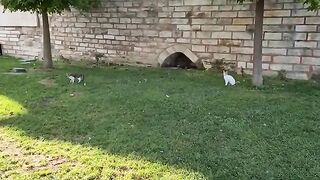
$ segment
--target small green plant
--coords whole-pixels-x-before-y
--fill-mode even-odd
[[[212,70],[217,72],[221,72],[225,69],[224,66],[224,59],[218,59],[213,62],[211,62],[212,68]]]
[[[104,55],[105,54],[100,53],[96,53],[94,54],[96,63],[97,67],[98,66],[101,59]]]
[[[70,59],[66,58],[62,55],[60,55],[57,57],[57,61],[63,62],[63,63],[67,64],[71,64]]]
[[[212,69],[212,70],[220,73],[221,72],[225,70],[226,71],[235,71],[236,69],[236,67],[234,63],[232,62],[226,62],[225,59],[219,59],[215,60],[215,61],[211,63]]]
[[[278,73],[278,78],[283,81],[287,81],[287,74],[286,70],[280,70]]]
[[[311,75],[311,79],[315,81],[320,82],[320,72],[316,72]]]

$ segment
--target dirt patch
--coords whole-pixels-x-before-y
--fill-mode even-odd
[[[57,84],[55,80],[53,79],[45,78],[47,79],[40,80],[39,83],[45,86],[51,88],[49,87],[53,87],[57,86]]]
[[[3,73],[1,74],[8,75],[26,75],[26,73],[22,73],[10,72],[5,72],[7,73]]]
[[[77,162],[73,162],[63,157],[54,157],[46,155],[40,154],[34,154],[31,152],[29,152],[22,148],[18,146],[18,144],[12,140],[5,136],[0,134],[0,153],[5,157],[12,161],[20,162],[21,164],[20,168],[19,169],[15,169],[15,172],[21,172],[36,171],[44,169],[50,169],[54,171],[54,172],[58,171],[60,166],[66,163],[78,164]],[[1,179],[6,177],[11,172],[4,172],[6,173],[1,173],[0,178]]]
[[[84,96],[84,93],[82,92],[72,92],[71,94],[70,92],[70,97],[80,97]]]

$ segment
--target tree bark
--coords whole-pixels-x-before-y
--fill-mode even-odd
[[[50,33],[49,26],[48,14],[47,11],[43,11],[42,13],[43,29],[43,50],[44,68],[47,69],[53,68],[52,54],[51,47]]]
[[[256,5],[255,27],[254,40],[254,51],[253,70],[253,77],[252,81],[253,85],[259,87],[263,85],[262,66],[262,50],[263,32],[263,28],[264,8],[264,0],[257,0]]]

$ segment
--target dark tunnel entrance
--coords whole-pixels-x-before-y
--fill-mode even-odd
[[[162,67],[173,67],[185,69],[197,69],[197,68],[196,64],[191,61],[187,56],[182,53],[178,52],[172,54],[166,58],[162,65]]]

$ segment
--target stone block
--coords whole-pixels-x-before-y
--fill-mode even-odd
[[[219,39],[231,39],[232,35],[232,33],[230,32],[213,32],[212,34],[212,38]]]
[[[267,10],[264,12],[264,16],[267,17],[281,17],[290,16],[291,12],[291,10]]]
[[[161,31],[159,34],[160,37],[172,37],[172,32],[170,31]]]
[[[253,37],[252,33],[244,32],[233,32],[232,35],[232,39],[252,39]]]
[[[170,0],[169,2],[169,6],[183,6],[184,0]]]
[[[237,57],[238,62],[239,61],[243,61],[248,62],[252,61],[252,55],[250,55],[238,54]]]
[[[192,45],[192,51],[199,52],[205,52],[206,51],[206,47],[203,45]]]
[[[275,77],[278,76],[278,72],[277,71],[267,70],[268,71],[263,71],[263,76],[271,77]]]
[[[320,56],[320,50],[318,49],[314,49],[313,52],[313,56]],[[312,56],[312,52],[310,55],[303,55],[306,56]],[[311,50],[310,49],[310,51],[311,51]]]
[[[173,17],[178,17],[185,18],[186,17],[186,13],[184,12],[173,12]]]
[[[235,61],[236,59],[236,54],[226,54],[218,53],[214,53],[214,59],[223,59],[229,61]]]
[[[191,6],[189,5],[194,5],[192,6],[197,5],[211,5],[212,4],[212,0],[184,0],[184,5]]]
[[[196,32],[196,37],[199,38],[203,39],[203,38],[207,39],[205,38],[210,38],[211,36],[211,32]]]
[[[224,30],[227,31],[240,31],[241,33],[245,33],[247,27],[244,25],[226,25],[225,27],[224,25]],[[220,27],[222,27],[221,25]]]
[[[246,62],[238,62],[237,65],[238,68],[246,68]]]
[[[191,20],[191,24],[205,25],[216,24],[217,24],[217,19],[211,18],[207,19],[193,19]]]
[[[293,32],[295,33],[283,33],[283,40],[291,41],[292,40],[299,40],[299,41],[303,40],[307,40],[307,33],[299,33]]]
[[[294,65],[294,69],[292,70],[297,71],[309,72],[310,70],[310,66],[308,65]]]
[[[9,38],[9,41],[12,42],[19,42],[19,38]]]
[[[216,22],[216,24],[221,25],[232,25],[232,18],[218,18]]]
[[[320,33],[308,33],[308,39],[306,40],[320,41]]]
[[[141,30],[131,30],[131,35],[134,36],[142,36],[143,35],[143,31]]]
[[[306,17],[306,24],[315,24],[316,25],[320,24],[320,18],[318,17]]]
[[[294,32],[295,30],[294,25],[264,25],[263,30],[266,32]]]
[[[267,25],[274,24],[282,24],[282,18],[264,18],[264,24],[269,24]]]
[[[282,33],[271,33],[268,32],[264,33],[264,39],[267,40],[281,40],[282,38]]]
[[[120,18],[120,23],[131,23],[131,19],[129,18]]]
[[[218,45],[225,46],[231,46],[229,47],[233,46],[240,47],[242,43],[242,40],[234,40],[230,39],[232,40],[224,39],[219,39]]]
[[[206,11],[217,11],[219,6],[201,6],[200,9],[201,12]]]
[[[231,11],[214,11],[216,12],[212,12],[212,17],[219,18],[224,18],[224,17],[228,18],[237,17],[237,12]]]
[[[201,30],[204,31],[223,31],[223,26],[217,25],[201,25]]]
[[[318,57],[302,57],[302,64],[309,65],[320,65],[320,58]]]
[[[231,53],[247,54],[253,54],[253,48],[241,47],[231,47]]]
[[[233,24],[238,25],[249,25],[253,24],[253,18],[236,18],[234,19],[233,20]]]
[[[141,18],[131,18],[132,23],[137,24],[144,22],[143,21],[143,19]]]
[[[212,1],[212,4],[215,5],[226,5],[227,3],[227,1],[225,0],[216,0]]]
[[[301,24],[303,25],[305,20],[305,18],[299,18],[290,17],[286,18],[283,18],[283,22],[281,23],[286,24],[292,24],[296,25]]]
[[[230,53],[230,47],[224,46],[208,46],[207,49],[208,52],[225,53]]]
[[[103,35],[104,39],[115,39],[115,36],[113,35],[104,35],[104,37]]]
[[[85,23],[75,23],[75,25],[74,23],[75,27],[80,27],[78,28],[86,27],[88,25]]]
[[[300,57],[296,56],[274,56],[273,58],[273,62],[275,63],[286,64],[300,64]]]
[[[124,5],[122,6],[127,7],[132,7],[133,5],[133,3],[131,2],[124,2]]]
[[[218,40],[210,39],[204,39],[203,41],[202,39],[202,44],[209,45],[218,45]]]
[[[176,12],[181,11],[187,12],[192,11],[192,6],[176,6],[178,7],[174,7],[174,11]]]
[[[307,48],[303,48],[301,49],[288,49],[288,55],[291,56],[312,56],[312,50]]]
[[[262,56],[262,62],[271,62],[272,60],[272,56]]]
[[[317,31],[317,25],[296,25],[296,31],[299,32],[313,32]]]
[[[292,12],[292,16],[300,16],[304,17],[309,16],[317,16],[317,12],[315,11],[309,11],[306,9],[297,9],[295,8]]]
[[[293,47],[294,43],[293,41],[269,41],[269,46],[267,47],[273,47],[286,48]]]
[[[187,24],[188,24],[189,20],[190,19],[185,19],[181,18],[179,19],[171,19],[171,23],[174,24],[184,24],[182,25]]]
[[[288,72],[286,75],[287,78],[290,79],[305,80],[309,80],[309,78],[308,73],[298,72]]]
[[[266,55],[286,55],[287,51],[287,49],[281,48],[263,48],[263,54]]]
[[[118,29],[108,29],[108,34],[111,35],[119,35],[120,34]]]
[[[295,47],[302,48],[316,48],[317,46],[317,42],[307,41],[296,41],[295,43]]]
[[[293,69],[293,65],[283,64],[270,64],[270,70],[281,71],[279,70],[292,71]]]

